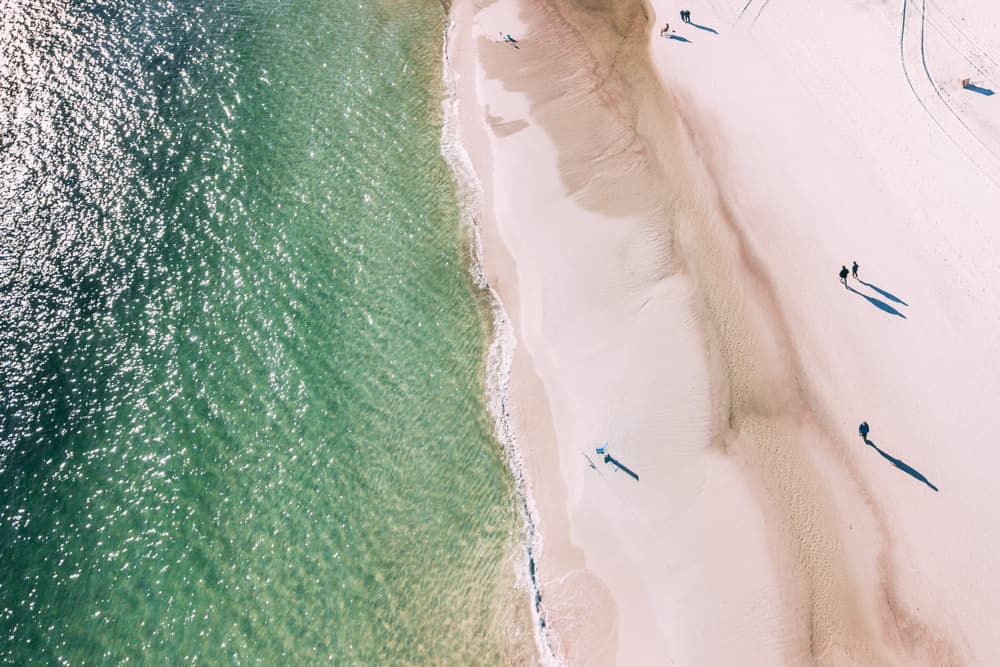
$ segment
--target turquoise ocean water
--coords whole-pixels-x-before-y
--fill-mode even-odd
[[[490,313],[471,283],[454,182],[441,154],[440,59],[445,13],[438,2],[351,2],[344,0],[98,1],[12,0],[0,20],[0,429],[0,660],[5,664],[496,664],[521,661],[533,651],[525,593],[516,589],[513,562],[522,531],[515,494],[484,404],[483,378]]]

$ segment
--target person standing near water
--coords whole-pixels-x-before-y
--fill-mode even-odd
[[[858,263],[854,260],[852,267],[852,276],[856,279],[858,279],[858,271],[859,267]]]
[[[847,277],[849,274],[847,267],[842,265],[842,268],[839,274],[841,282],[847,287]]]

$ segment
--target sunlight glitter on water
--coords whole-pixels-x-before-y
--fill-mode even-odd
[[[513,575],[505,558],[519,538],[512,490],[483,404],[484,318],[470,284],[450,174],[439,156],[438,47],[412,34],[415,20],[439,32],[443,18],[435,2],[403,15],[344,3],[88,3],[60,4],[20,1],[2,24],[4,43],[12,45],[2,92],[18,110],[0,126],[8,150],[0,156],[0,377],[5,407],[0,417],[0,555],[8,566],[0,579],[2,662],[186,662],[311,663],[330,656],[349,663],[502,662],[507,649],[495,618],[511,616]]]

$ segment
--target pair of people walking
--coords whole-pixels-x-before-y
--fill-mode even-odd
[[[852,266],[852,268],[849,273],[849,271],[846,266],[847,265],[842,265],[842,268],[839,274],[841,282],[847,287],[847,278],[849,274],[853,276],[854,279],[858,279],[858,272],[859,266],[857,262],[855,261]]]

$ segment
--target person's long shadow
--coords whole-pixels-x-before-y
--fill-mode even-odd
[[[895,458],[879,448],[875,443],[867,438],[864,438],[865,443],[873,448],[884,458],[892,463],[896,467],[909,475],[922,482],[936,492],[940,490],[933,484],[921,473],[901,460]]]
[[[884,297],[892,301],[908,307],[909,304],[892,294],[872,284],[859,279],[858,282],[877,292]]]
[[[871,304],[887,313],[898,316],[906,320],[906,316],[889,304],[879,299],[864,294],[853,288],[854,287],[847,286],[848,290],[862,297],[870,302]]]
[[[719,35],[718,31],[710,27],[697,24],[689,21],[688,24],[696,28],[713,33],[714,34]]]
[[[963,89],[978,93],[985,96],[991,96],[995,94],[993,90],[975,85],[974,84],[970,84],[963,87],[965,88]]]
[[[691,40],[679,35],[670,34],[672,35],[665,35],[666,38],[676,41],[687,43],[691,43]]]
[[[604,459],[605,463],[609,463],[615,465],[620,470],[621,470],[631,477],[636,481],[639,481],[639,475],[616,459],[609,454],[605,454]]]

